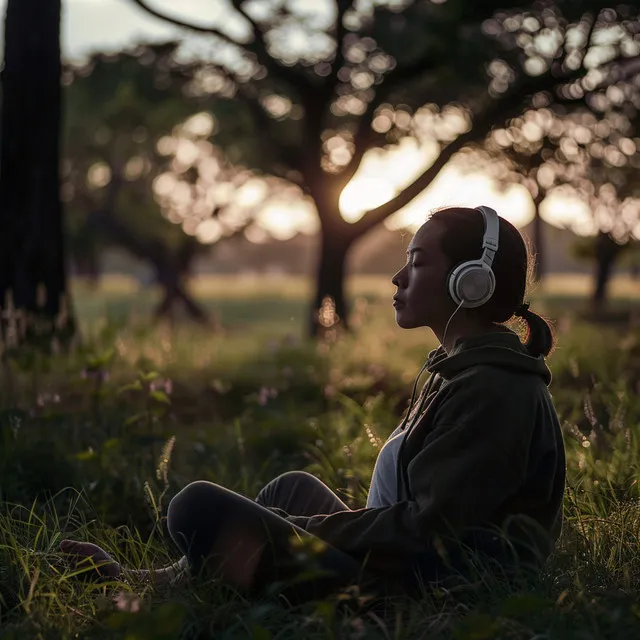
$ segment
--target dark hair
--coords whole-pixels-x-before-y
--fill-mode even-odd
[[[533,280],[534,259],[528,246],[519,230],[505,219],[499,218],[499,247],[492,266],[496,282],[495,292],[487,303],[473,310],[485,321],[503,324],[513,319],[515,311],[523,304],[526,293]],[[463,261],[480,258],[484,228],[483,216],[477,209],[456,207],[442,209],[433,213],[429,219],[437,222],[445,228],[440,242],[443,250],[450,260],[452,269]],[[546,356],[550,354],[555,346],[555,338],[553,330],[547,320],[527,308],[522,315],[522,319],[526,326],[525,345],[530,355],[536,357],[540,355]]]

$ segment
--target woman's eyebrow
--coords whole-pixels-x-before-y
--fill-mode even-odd
[[[415,248],[408,249],[406,253],[407,255],[408,256],[409,256],[414,253],[419,252],[424,252],[424,249],[423,249],[419,247],[413,247]]]

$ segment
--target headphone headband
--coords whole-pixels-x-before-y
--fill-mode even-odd
[[[483,262],[489,267],[491,267],[498,247],[499,229],[499,218],[497,212],[493,209],[487,206],[480,206],[475,208],[482,213],[484,221],[485,228],[482,245],[483,253],[480,259]]]

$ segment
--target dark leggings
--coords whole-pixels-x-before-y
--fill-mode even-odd
[[[284,585],[292,581],[304,571],[315,571],[316,576],[282,589],[289,600],[298,602],[317,597],[323,597],[343,586],[358,583],[362,577],[362,565],[351,556],[324,543],[310,555],[302,558],[294,540],[299,536],[303,541],[312,542],[317,539],[298,527],[290,523],[268,507],[278,509],[289,515],[309,516],[347,510],[347,506],[321,481],[307,472],[295,471],[281,475],[267,484],[259,493],[254,501],[211,482],[197,480],[180,491],[169,504],[167,520],[169,533],[178,547],[187,557],[192,570],[200,572],[221,532],[231,526],[234,532],[244,532],[267,543],[261,555],[251,591],[262,592],[270,585],[277,582]]]

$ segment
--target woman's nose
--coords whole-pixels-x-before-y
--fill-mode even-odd
[[[398,271],[392,278],[392,284],[397,287],[400,288],[402,283],[403,281],[404,283],[404,267]]]

